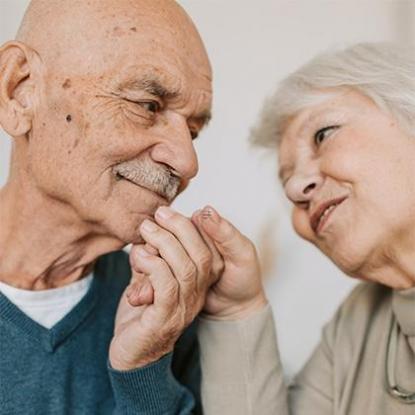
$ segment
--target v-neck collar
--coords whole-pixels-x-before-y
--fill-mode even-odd
[[[94,278],[88,291],[78,304],[62,319],[49,329],[42,326],[29,317],[16,306],[4,295],[0,292],[0,318],[7,323],[13,325],[18,329],[25,333],[25,335],[42,346],[45,351],[52,353],[69,337],[88,316],[95,306],[99,298],[98,292],[101,278],[94,271]]]

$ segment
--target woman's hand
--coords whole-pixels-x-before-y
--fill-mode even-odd
[[[259,263],[255,247],[251,241],[237,230],[230,222],[223,218],[212,207],[208,206],[195,214],[192,218],[211,250],[214,258],[220,256],[223,262],[223,269],[217,281],[211,287],[208,293],[203,311],[210,318],[225,320],[234,320],[244,318],[264,307],[267,303],[262,283]]]
[[[216,278],[212,272],[212,254],[196,227],[191,220],[163,206],[155,214],[156,223],[146,220],[140,228],[141,234],[147,245],[133,247],[130,257],[133,273],[132,283],[126,290],[121,299],[116,317],[114,337],[111,342],[109,356],[112,367],[119,370],[127,370],[140,367],[155,361],[172,350],[176,341],[185,328],[189,325],[204,305],[207,291]]]

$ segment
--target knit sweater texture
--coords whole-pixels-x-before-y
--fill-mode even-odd
[[[118,251],[99,258],[94,269],[94,279],[88,292],[78,304],[61,320],[50,329],[45,328],[32,320],[0,293],[0,415],[46,415],[50,414],[101,415],[145,415],[172,415],[201,414],[200,395],[200,372],[199,353],[195,323],[190,326],[177,342],[174,352],[145,367],[129,371],[118,371],[111,368],[108,359],[108,351],[114,328],[114,320],[119,300],[131,277],[128,256],[124,251]]]

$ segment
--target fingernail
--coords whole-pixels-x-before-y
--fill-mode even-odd
[[[165,220],[169,219],[174,213],[173,209],[170,208],[166,206],[162,206],[157,209],[156,214],[157,217]]]
[[[144,248],[141,247],[137,249],[137,254],[142,257],[147,257],[151,256],[151,254],[147,252]]]
[[[217,212],[211,206],[207,206],[203,208],[202,213],[202,218],[205,220],[211,220],[215,223],[219,223],[220,219],[220,218]]]
[[[158,226],[153,222],[147,219],[141,224],[141,229],[148,232],[153,232],[157,230],[158,228]]]

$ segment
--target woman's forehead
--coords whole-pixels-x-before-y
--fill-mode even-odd
[[[337,117],[339,122],[344,115],[352,113],[360,116],[365,109],[373,110],[376,105],[372,100],[358,91],[350,88],[339,88],[328,91],[314,93],[310,98],[307,105],[302,108],[294,114],[286,118],[282,125],[280,138],[278,147],[280,148],[283,143],[292,136],[301,136],[304,131],[313,126],[319,121],[330,115],[332,116],[332,122],[335,122]]]

